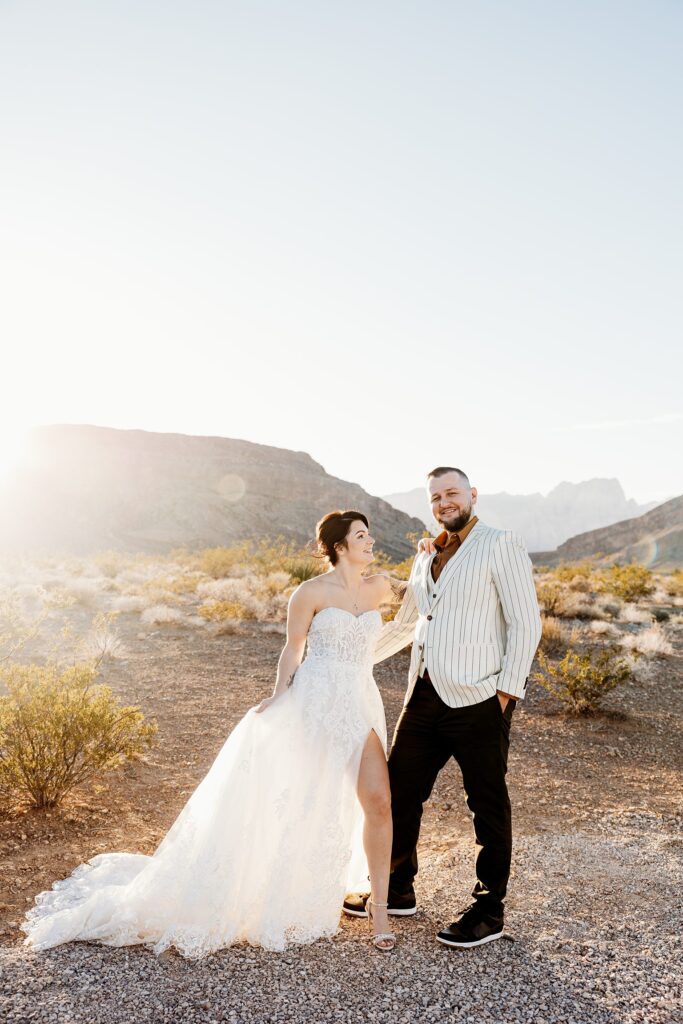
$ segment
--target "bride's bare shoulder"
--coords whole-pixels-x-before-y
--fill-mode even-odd
[[[329,582],[326,578],[327,574],[323,573],[300,583],[293,594],[301,594],[303,598],[314,601],[326,592],[329,586]]]

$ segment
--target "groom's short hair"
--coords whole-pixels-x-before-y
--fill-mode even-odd
[[[441,476],[451,472],[457,473],[469,488],[470,484],[468,476],[463,470],[453,467],[440,466],[430,471],[427,475],[428,480],[432,478]]]

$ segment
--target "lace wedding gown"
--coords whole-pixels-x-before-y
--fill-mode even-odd
[[[315,614],[309,630],[307,652],[290,688],[260,715],[251,708],[231,733],[208,772],[152,856],[123,853],[100,854],[37,897],[22,926],[29,946],[40,950],[73,940],[94,941],[114,946],[146,943],[158,953],[173,945],[186,957],[199,957],[241,940],[279,951],[291,943],[306,943],[336,933],[345,891],[367,887],[367,865],[362,846],[362,813],[356,792],[360,758],[370,731],[374,729],[386,749],[386,727],[382,701],[372,675],[372,656],[382,622],[380,612],[370,611],[358,616],[330,606]]]

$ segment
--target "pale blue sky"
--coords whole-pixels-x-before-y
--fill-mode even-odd
[[[680,378],[683,144],[681,134],[683,4],[671,2],[262,2],[0,2],[0,281],[0,327],[12,354],[13,379],[0,416],[0,458],[19,426],[43,422],[77,422],[236,437],[307,451],[331,472],[379,493],[416,487],[435,463],[461,464],[483,491],[546,492],[560,481],[615,476],[637,500],[661,499],[683,491],[679,467],[683,419]]]

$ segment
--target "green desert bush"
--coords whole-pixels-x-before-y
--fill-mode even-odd
[[[107,686],[95,684],[96,670],[93,665],[82,663],[63,669],[54,664],[9,665],[0,671],[0,679],[8,693],[0,698],[0,791],[5,799],[11,802],[28,799],[35,808],[47,808],[57,806],[71,790],[100,774],[137,759],[153,744],[157,729],[155,721],[147,721],[138,707],[122,705]]]
[[[299,583],[304,582],[322,573],[325,568],[323,561],[304,554],[299,555],[295,555],[285,560],[285,570],[295,583]]]
[[[551,661],[541,649],[538,656],[540,670],[534,674],[535,680],[564,704],[569,713],[575,715],[590,715],[596,712],[606,694],[630,678],[631,670],[615,647],[590,650],[583,655],[570,648],[559,662]]]

